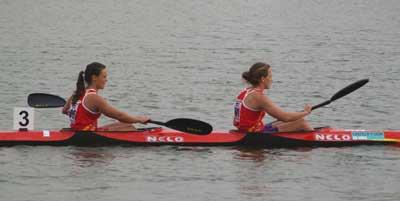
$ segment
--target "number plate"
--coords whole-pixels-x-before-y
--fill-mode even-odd
[[[34,109],[32,108],[17,107],[15,108],[14,109],[14,130],[18,130],[22,129],[33,130],[34,128]]]

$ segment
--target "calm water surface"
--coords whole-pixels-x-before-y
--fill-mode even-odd
[[[109,77],[108,87],[102,94],[115,106],[133,114],[150,115],[153,119],[164,121],[179,117],[197,118],[212,123],[216,130],[231,129],[233,97],[245,86],[239,77],[253,62],[262,61],[272,64],[274,85],[267,95],[287,110],[300,110],[305,103],[316,104],[325,100],[346,85],[360,79],[370,78],[371,82],[359,90],[325,108],[317,110],[308,118],[314,126],[329,125],[333,127],[361,129],[400,129],[400,79],[400,2],[395,0],[281,1],[274,0],[252,1],[129,1],[125,0],[103,1],[40,1],[0,0],[0,130],[12,130],[13,107],[26,105],[27,94],[34,92],[54,93],[67,98],[72,93],[78,73],[89,62],[98,61],[108,65]],[[40,147],[17,146],[13,147],[0,147],[0,200],[249,200],[399,200],[400,148],[387,146],[364,146],[344,148],[286,149],[246,149],[238,147],[111,147],[95,148],[73,147]],[[40,129],[56,129],[67,126],[67,120],[58,109],[35,110],[35,128]],[[109,123],[109,119],[103,118],[100,123]]]

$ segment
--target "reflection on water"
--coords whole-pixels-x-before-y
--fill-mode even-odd
[[[308,147],[299,147],[288,149],[266,149],[262,147],[237,147],[235,148],[238,152],[235,154],[234,158],[240,160],[248,160],[257,162],[261,162],[267,160],[275,160],[280,157],[284,157],[287,153],[288,151],[292,151],[292,153],[303,152],[308,152],[312,151],[312,148]],[[300,158],[298,158],[299,156],[301,158],[307,156],[303,154],[294,154],[296,155],[296,160]]]
[[[209,147],[205,147],[193,146],[194,147],[188,146],[174,146],[173,149],[177,151],[185,151],[202,152],[206,152],[210,153],[212,152],[210,148]]]
[[[300,186],[308,185],[324,178],[318,174],[322,170],[314,169],[314,164],[321,164],[317,156],[315,158],[316,150],[310,147],[287,149],[267,149],[260,147],[235,147],[233,154],[238,170],[236,176],[238,180],[236,188],[239,193],[240,191],[241,200],[254,199],[258,198],[261,200],[268,198],[271,200],[282,200],[283,196],[287,200],[304,200],[300,198],[305,196],[305,199],[311,199],[304,195],[304,191]]]
[[[235,149],[239,152],[237,152],[235,153],[234,158],[238,160],[248,160],[257,162],[261,162],[265,160],[269,155],[268,151],[262,148],[251,148],[245,147],[243,148],[239,147]]]
[[[111,151],[103,148],[84,148],[74,147],[66,158],[68,158],[73,161],[73,164],[83,168],[85,167],[100,166],[105,166],[110,163],[112,162],[112,161],[115,157]]]

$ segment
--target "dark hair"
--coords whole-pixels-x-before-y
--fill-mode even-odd
[[[76,90],[73,95],[72,100],[72,104],[75,104],[85,92],[85,81],[87,85],[90,85],[92,82],[92,75],[94,75],[99,76],[102,70],[106,68],[106,66],[102,64],[97,62],[94,62],[87,65],[85,71],[80,71],[80,73],[79,73],[76,85]]]
[[[252,85],[255,86],[259,84],[262,77],[268,76],[268,71],[270,67],[270,65],[265,63],[259,62],[257,62],[250,67],[249,71],[243,72],[242,74],[242,78]]]

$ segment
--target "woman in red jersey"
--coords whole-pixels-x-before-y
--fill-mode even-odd
[[[107,101],[97,94],[100,89],[104,89],[107,81],[107,73],[105,65],[95,62],[86,66],[86,70],[79,73],[76,90],[72,96],[68,100],[63,109],[63,113],[69,116],[71,122],[70,127],[76,130],[87,130],[91,131],[100,130],[115,130],[120,131],[137,130],[132,124],[135,123],[140,123],[144,124],[150,120],[149,117],[143,116],[133,116],[118,110],[107,103]],[[97,126],[97,121],[101,114],[120,121],[118,122],[100,127]]]
[[[234,126],[238,128],[240,131],[249,132],[284,132],[304,130],[305,131],[312,131],[313,129],[304,118],[306,116],[311,113],[311,105],[305,105],[303,112],[287,112],[283,110],[272,101],[272,100],[263,94],[272,86],[272,68],[267,64],[259,62],[252,65],[250,69],[242,74],[242,78],[248,82],[251,86],[241,91],[239,95],[237,96],[234,109],[235,116],[234,117]],[[264,125],[263,118],[266,113],[279,121]]]

